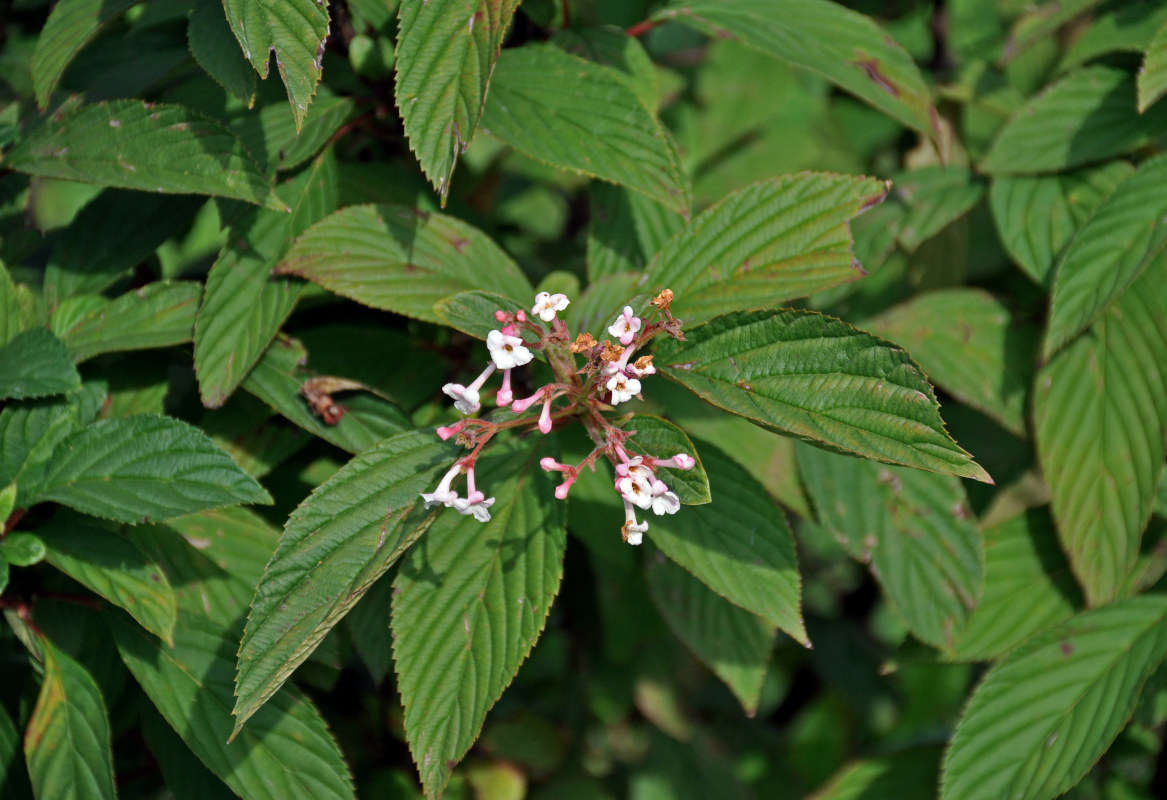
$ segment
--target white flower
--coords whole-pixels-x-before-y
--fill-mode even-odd
[[[621,343],[626,346],[632,343],[635,337],[635,333],[640,330],[642,322],[640,318],[634,316],[631,306],[625,306],[622,313],[609,328],[608,331],[613,337],[618,337]]]
[[[656,373],[656,367],[650,362],[643,368],[638,367],[635,363],[629,364],[626,366],[627,371],[639,378],[649,376]]]
[[[486,342],[492,359],[497,367],[505,370],[524,365],[531,361],[533,357],[531,351],[524,346],[523,340],[519,337],[505,334],[498,330],[493,330],[489,332]]]
[[[620,479],[617,484],[617,489],[626,501],[642,509],[647,510],[653,506],[653,487],[649,482],[639,477],[628,476]]]
[[[449,488],[453,479],[462,472],[462,465],[456,462],[453,467],[445,474],[435,491],[431,493],[420,493],[427,509],[439,505],[447,507],[453,506],[459,499],[457,493]]]
[[[674,467],[684,470],[692,469],[696,463],[695,459],[687,454],[681,453],[674,456],[671,460]]]
[[[624,530],[626,541],[629,545],[638,546],[642,544],[643,540],[643,535],[649,528],[647,521],[642,523],[633,523],[625,526]]]
[[[680,509],[680,502],[678,496],[667,488],[663,482],[658,481],[653,490],[653,496],[651,502],[651,507],[654,513],[658,515],[669,514],[674,514]]]
[[[444,385],[442,389],[445,394],[455,400],[455,407],[460,413],[467,415],[475,413],[481,408],[479,392],[472,387],[466,387],[460,384],[449,383]]]
[[[635,378],[630,378],[619,372],[607,381],[606,387],[611,393],[611,404],[614,405],[630,400],[641,391],[641,385],[639,380]]]
[[[491,518],[489,508],[495,501],[495,497],[485,498],[482,492],[474,492],[467,498],[457,498],[453,500],[452,506],[463,515],[471,515],[481,522],[488,522]]]
[[[556,317],[556,313],[565,309],[570,302],[566,295],[561,293],[551,294],[545,291],[537,293],[534,307],[531,314],[539,316],[545,322],[550,322]]]

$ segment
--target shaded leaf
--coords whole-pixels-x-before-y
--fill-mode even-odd
[[[233,800],[237,796],[202,763],[155,709],[144,704],[140,711],[142,731],[147,747],[157,762],[167,787],[177,800]],[[235,46],[233,38],[230,43]]]
[[[1158,29],[1147,48],[1143,64],[1138,74],[1138,110],[1142,114],[1167,91],[1167,23]]]
[[[941,753],[938,747],[920,747],[885,755],[853,761],[841,770],[824,786],[806,800],[876,800],[880,798],[895,798],[899,800],[935,800]]]
[[[192,9],[187,33],[189,49],[196,62],[220,85],[249,108],[254,104],[256,93],[256,75],[242,52],[219,3],[197,2]]]
[[[16,800],[32,799],[32,792],[21,748],[21,736],[14,723],[6,710],[0,705],[0,785]]]
[[[54,316],[54,328],[68,348],[75,362],[79,363],[104,353],[166,347],[188,342],[193,338],[195,319],[202,290],[198,283],[185,281],[150,283],[110,301],[102,299],[92,304],[97,306],[73,321],[65,309],[59,315],[68,321],[62,326],[57,325],[58,317]],[[88,307],[91,297],[75,298]]]
[[[5,345],[24,329],[19,296],[16,288],[7,269],[0,260],[0,346]]]
[[[54,5],[38,37],[31,64],[32,79],[38,105],[42,109],[48,108],[51,95],[70,62],[98,33],[105,24],[119,16],[127,9],[137,4],[138,0],[63,0]]]
[[[268,104],[256,112],[243,113],[231,121],[228,129],[238,136],[248,152],[254,155],[269,174],[278,170],[291,170],[317,155],[354,113],[355,105],[352,98],[337,96],[321,87],[320,95],[316,98],[299,128],[295,117],[283,103]]]
[[[1039,5],[1029,7],[1015,22],[1004,47],[1004,60],[1009,60],[1032,45],[1055,34],[1061,26],[1093,7],[1100,4],[1101,0],[1050,0]]]
[[[0,541],[0,554],[9,565],[21,567],[33,566],[44,559],[46,548],[38,534],[23,532],[11,532]]]
[[[984,193],[984,184],[976,179],[968,169],[958,166],[933,166],[902,173],[894,180],[894,196],[909,208],[898,226],[897,239],[908,252],[913,252],[922,244],[972,209]]]
[[[614,184],[596,182],[590,188],[590,214],[587,245],[587,270],[590,286],[606,276],[642,270],[670,237],[685,228],[684,218],[649,197]]]
[[[33,328],[15,336],[0,348],[0,399],[15,399],[34,398],[63,394],[80,386],[80,377],[64,344],[48,330],[43,328]]]

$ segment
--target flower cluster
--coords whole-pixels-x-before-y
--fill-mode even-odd
[[[677,513],[681,504],[677,495],[657,476],[656,468],[691,469],[696,459],[683,453],[664,459],[628,452],[626,441],[634,432],[613,425],[600,413],[641,395],[641,380],[655,373],[651,354],[633,360],[633,356],[651,338],[661,333],[682,339],[681,324],[668,310],[674,294],[666,289],[651,301],[660,319],[647,322],[626,305],[606,331],[613,339],[598,341],[586,332],[572,339],[559,315],[571,302],[563,293],[539,292],[530,311],[496,311],[494,316],[500,327],[489,332],[486,342],[490,360],[471,385],[448,383],[442,387],[464,418],[452,426],[439,427],[436,432],[444,441],[455,436],[472,451],[453,464],[433,493],[421,493],[427,507],[446,506],[486,522],[495,499],[476,489],[474,469],[477,457],[490,438],[503,429],[529,425],[530,417],[500,422],[470,417],[480,411],[485,383],[497,371],[502,371],[502,382],[495,395],[496,403],[520,416],[537,403],[542,405],[534,427],[545,435],[562,422],[575,417],[584,425],[596,446],[590,455],[574,467],[546,457],[540,462],[542,469],[565,474],[554,495],[564,500],[583,468],[595,469],[595,461],[603,454],[616,468],[615,488],[623,500],[626,520],[621,532],[625,541],[640,545],[649,523],[636,521],[636,508],[660,515]],[[543,352],[556,377],[526,398],[514,398],[511,372],[533,360],[535,350]],[[463,498],[452,487],[455,478],[467,474],[467,496]],[[585,356],[587,362],[579,369],[575,356]]]

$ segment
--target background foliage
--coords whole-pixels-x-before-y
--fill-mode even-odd
[[[0,4],[0,660],[0,786],[5,797],[628,798],[1146,798],[1167,795],[1167,548],[1167,156],[1167,5],[1149,0],[852,0],[427,0],[58,0]],[[655,520],[641,549],[621,543],[610,471],[584,475],[563,504],[540,458],[579,462],[591,446],[577,430],[506,438],[479,462],[499,502],[489,524],[419,504],[461,451],[432,431],[457,419],[440,387],[476,374],[495,309],[527,308],[537,290],[568,293],[567,324],[600,335],[626,301],[639,309],[667,286],[687,338],[657,343],[658,371],[626,424],[645,453],[697,455],[700,468],[668,475],[686,508]]]

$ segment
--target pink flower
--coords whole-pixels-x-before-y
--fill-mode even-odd
[[[618,337],[622,345],[626,346],[632,343],[636,333],[640,330],[642,323],[641,319],[634,316],[631,306],[625,306],[622,313],[608,329],[611,336]]]

